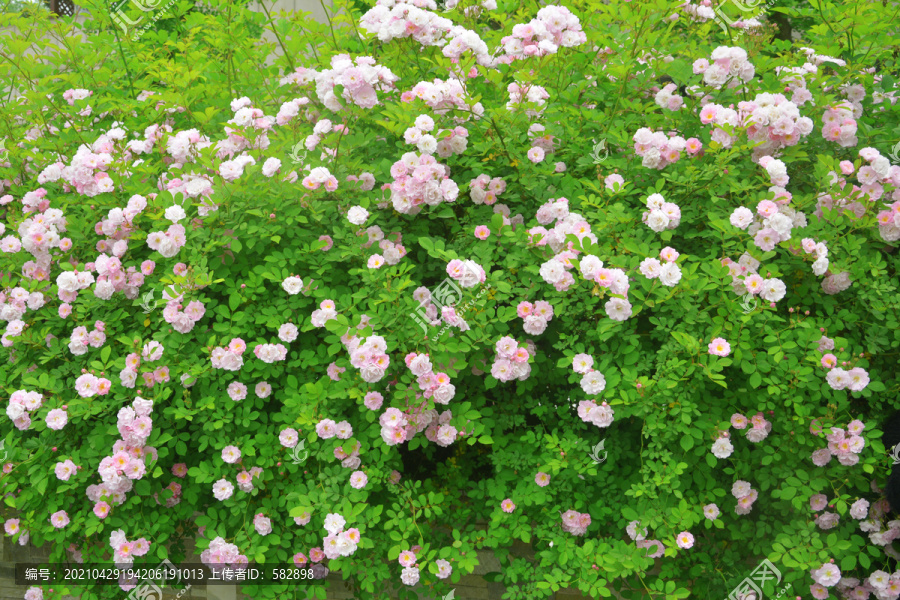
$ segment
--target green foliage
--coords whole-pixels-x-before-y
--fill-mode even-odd
[[[119,529],[153,544],[143,563],[183,562],[188,541],[202,550],[219,535],[252,560],[281,565],[322,545],[324,515],[339,512],[362,536],[357,553],[329,561],[362,600],[385,597],[400,582],[399,554],[415,546],[426,593],[444,595],[478,566],[481,549],[495,552],[502,568],[488,578],[507,584],[509,599],[544,599],[567,587],[597,598],[723,598],[766,557],[778,565],[794,595],[812,583],[808,573],[833,557],[846,577],[893,570],[882,549],[863,537],[847,508],[860,497],[875,501],[888,473],[877,425],[897,406],[900,303],[896,246],[879,237],[874,201],[861,219],[834,208],[814,216],[819,196],[840,191],[827,181],[841,160],[862,166],[858,148],[873,147],[886,156],[900,139],[898,106],[871,98],[896,89],[897,21],[890,5],[874,2],[779,4],[769,9],[803,31],[800,40],[777,39],[770,28],[741,36],[685,17],[670,22],[674,3],[658,0],[567,3],[589,37],[584,45],[486,70],[467,52],[456,65],[438,49],[405,38],[382,43],[359,28],[363,2],[339,4],[324,24],[304,13],[276,15],[250,11],[244,4],[212,0],[207,10],[179,0],[136,39],[98,2],[79,42],[72,23],[38,12],[0,13],[0,25],[22,33],[0,37],[0,78],[9,92],[0,109],[5,152],[0,154],[0,175],[15,201],[0,208],[8,236],[26,219],[19,200],[40,186],[66,217],[73,250],[55,256],[46,281],[21,276],[28,253],[0,254],[3,287],[44,292],[48,304],[21,317],[28,325],[4,352],[0,381],[4,400],[21,388],[43,393],[44,404],[26,432],[3,419],[0,431],[12,468],[2,479],[6,513],[60,561],[74,542],[87,562],[110,562],[109,535]],[[442,130],[457,124],[417,101],[380,91],[376,107],[329,111],[310,86],[279,83],[299,68],[325,70],[337,54],[371,57],[400,77],[396,91],[475,68],[479,76],[465,79],[468,107],[481,101],[484,118],[467,120],[468,150],[444,159],[461,195],[413,216],[394,211],[380,185],[392,182],[391,166],[413,148],[402,138],[419,114],[432,114]],[[773,198],[768,178],[737,127],[733,147],[719,146],[695,114],[707,101],[727,106],[784,89],[775,68],[804,64],[801,46],[847,61],[845,68],[824,64],[807,83],[815,101],[799,109],[816,123],[813,133],[780,155],[790,173],[791,206],[807,214],[808,225],[768,253],[728,221],[735,208]],[[97,259],[95,225],[138,193],[149,202],[136,219],[123,264],[158,263],[136,297],[102,300],[82,290],[68,319],[58,317],[57,276]],[[403,446],[386,446],[376,412],[362,404],[368,390],[384,393],[385,405],[403,409],[420,389],[402,357],[422,352],[457,388],[450,405],[425,408],[451,411],[450,424],[466,434],[444,449],[418,435]],[[95,516],[85,488],[100,481],[97,468],[119,438],[116,414],[137,395],[155,402],[147,473],[104,520]],[[36,175],[62,155],[63,163],[116,124],[138,140],[149,125],[172,126],[150,153],[116,158],[116,190],[89,198],[59,181],[37,184]],[[572,236],[575,285],[562,293],[543,280],[538,269],[552,255],[528,234],[540,206],[561,196],[589,224],[597,243]],[[747,88],[708,89],[708,100],[686,94],[681,111],[662,110],[652,98],[664,74],[681,88],[703,85],[691,65],[721,45],[745,47],[757,73]],[[226,139],[225,127],[258,142],[260,131],[234,125],[230,102],[246,96],[268,116],[299,96],[311,101],[293,121],[273,127],[240,178],[223,182],[215,143]],[[413,291],[438,288],[454,259],[472,259],[488,272],[485,283],[462,293],[468,331],[419,328]],[[705,151],[654,172],[633,152],[633,135],[641,126],[701,139]],[[539,4],[500,0],[498,10],[466,15],[460,8],[438,14],[479,33],[492,51],[517,23],[534,19]],[[745,309],[722,260],[747,253],[761,262],[759,273],[787,284],[785,300]],[[539,120],[557,146],[541,164],[528,160],[530,119],[525,110],[508,110],[507,86],[514,81],[541,84],[550,95]],[[848,83],[866,88],[856,148],[823,139],[821,117]],[[857,465],[815,467],[809,457],[828,443],[809,428],[845,427],[852,418],[865,422],[865,448]],[[577,354],[589,354],[607,382],[600,396],[615,412],[615,422],[603,431],[579,418],[575,405],[586,397],[571,363]],[[603,309],[612,292],[580,276],[579,264],[589,254],[629,274],[632,317],[616,322]],[[346,221],[349,207],[365,206],[388,239],[398,231],[407,254],[395,265],[366,268],[375,247],[362,248],[364,229]],[[392,365],[383,381],[368,385],[352,365],[341,336],[384,336]],[[171,381],[125,389],[118,378],[128,357],[153,339],[165,347],[162,360],[141,367],[168,366]],[[534,342],[530,378],[501,383],[490,374],[498,339]],[[829,387],[818,346],[823,335],[834,340],[836,360],[867,370],[872,382],[859,393]],[[172,259],[148,248],[147,235],[168,226],[163,212],[175,202],[187,209],[187,245]],[[798,245],[803,236],[827,243],[832,273],[849,272],[851,289],[829,296]],[[732,427],[733,455],[717,459],[709,450],[735,413],[765,416],[773,430],[757,444]],[[200,203],[156,185],[192,172],[213,177],[215,211],[195,220]],[[178,333],[162,318],[162,292],[205,304],[205,315],[190,333]],[[671,288],[640,275],[639,265],[668,246],[678,249],[682,280]],[[213,141],[188,164],[173,166],[165,150],[170,134],[191,129]],[[652,192],[681,207],[681,225],[657,234],[640,220]],[[519,225],[470,199],[470,182],[482,173],[507,181],[499,200]],[[555,315],[542,335],[526,335],[515,307],[525,301],[550,301]],[[315,150],[295,161],[316,121],[326,118],[350,130],[322,140],[337,156],[326,161]],[[278,328],[287,322],[300,328],[285,360],[266,364],[251,354],[257,344],[277,343]],[[77,357],[66,348],[74,327],[106,323],[106,344]],[[248,491],[218,502],[211,486],[253,467],[264,469]],[[242,370],[213,369],[209,356],[234,338],[247,342]],[[809,498],[821,492],[841,515],[840,525],[826,532],[815,524]],[[368,484],[357,491],[335,455],[357,444]],[[340,183],[337,192],[304,189],[305,163],[327,167]],[[111,394],[83,399],[74,390],[83,369],[112,380]],[[635,520],[666,547],[663,557],[651,558],[624,533]],[[760,498],[748,515],[737,515],[731,487],[737,479],[750,482]],[[277,437],[286,427],[297,429],[311,455],[299,465]],[[322,419],[351,422],[352,440],[321,439],[314,428]],[[106,598],[111,587],[54,586],[54,597]],[[560,516],[570,510],[591,515],[584,538],[562,531]],[[68,89],[92,90],[90,118],[61,98]],[[317,328],[309,317],[326,299],[334,302],[339,317]],[[245,588],[253,598],[306,597],[273,585]],[[59,432],[46,427],[46,410],[66,405],[69,423]],[[53,467],[68,458],[82,469],[67,482],[56,478]],[[372,172],[378,185],[366,192],[344,178]],[[292,274],[303,278],[304,293],[289,296],[280,284]],[[220,451],[229,444],[242,450],[241,466],[223,463]],[[706,346],[720,336],[732,346],[728,357],[712,356]],[[273,532],[263,537],[252,528],[256,513],[272,518]],[[236,403],[225,392],[232,381],[248,385],[247,397]],[[72,523],[55,530],[48,515],[66,509]],[[609,457],[597,465],[589,453],[603,439]],[[172,481],[181,484],[181,502],[166,508]],[[263,177],[262,164],[280,158],[281,173]],[[453,575],[439,580],[436,560],[450,560]],[[625,186],[612,192],[602,179],[621,173]],[[694,533],[693,549],[675,546],[681,531]],[[600,165],[590,155],[602,139],[609,155]],[[336,382],[325,373],[333,362],[347,369]],[[252,389],[263,380],[275,391],[262,399]],[[715,502],[722,513],[705,519],[702,506]],[[484,242],[472,235],[479,224],[492,232]],[[176,463],[187,463],[184,480],[171,474]],[[551,476],[546,488],[534,483],[538,471]],[[147,291],[160,305],[145,314]],[[293,523],[305,511],[313,516],[307,526]],[[520,556],[518,545],[530,544],[535,556]],[[509,497],[517,506],[510,514],[499,507]]]

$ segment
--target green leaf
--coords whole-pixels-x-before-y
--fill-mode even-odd
[[[762,377],[758,372],[754,372],[749,378],[749,382],[752,387],[757,388],[761,385],[762,381]]]
[[[680,445],[686,452],[690,450],[694,447],[694,439],[689,435],[685,435],[681,438]]]

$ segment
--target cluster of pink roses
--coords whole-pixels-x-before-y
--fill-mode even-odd
[[[100,254],[95,261],[86,265],[86,269],[97,272],[97,278],[94,293],[95,297],[102,300],[109,300],[115,292],[121,292],[129,299],[137,298],[140,287],[144,284],[145,274],[138,271],[133,265],[123,269],[120,258],[116,256],[109,257],[105,254]],[[118,249],[124,254],[127,244],[126,240],[122,240],[115,245],[123,245]],[[184,239],[181,235],[180,239],[183,246]],[[117,250],[114,245],[113,250]]]
[[[98,470],[105,482],[114,482],[118,476],[124,475],[131,479],[140,479],[146,471],[143,459],[146,452],[155,455],[155,450],[151,452],[143,447],[152,431],[152,422],[151,415],[153,408],[153,401],[144,399],[138,396],[132,403],[132,407],[124,407],[119,410],[118,415],[117,427],[125,447],[120,450],[114,450],[113,455],[102,459]]]
[[[669,136],[660,131],[654,132],[648,128],[642,127],[636,131],[633,137],[635,153],[642,158],[642,166],[660,170],[680,159],[683,151],[695,156],[702,148],[701,142],[695,138],[685,139],[678,135]]]
[[[680,254],[674,249],[667,246],[660,251],[659,258],[651,257],[646,258],[639,264],[639,269],[642,274],[649,279],[658,279],[664,286],[673,287],[681,280],[682,274],[680,267],[676,262]]]
[[[406,429],[408,422],[406,415],[397,408],[390,407],[378,418],[382,428],[381,433],[382,438],[387,445],[391,446],[399,444],[407,440]]]
[[[30,413],[42,407],[43,395],[37,392],[20,389],[13,393],[10,397],[6,412],[7,415],[18,429],[23,431],[29,429],[31,422]]]
[[[455,327],[463,331],[469,331],[469,325],[462,317],[458,315],[453,305],[461,299],[457,295],[458,289],[450,285],[446,282],[437,289],[435,295],[422,285],[413,292],[413,297],[419,304],[413,315],[419,321],[437,327],[442,321],[449,327]],[[446,301],[446,305],[441,303]]]
[[[821,365],[828,370],[826,377],[826,381],[832,389],[839,390],[847,389],[853,392],[859,392],[866,388],[870,381],[868,372],[863,367],[854,367],[848,370],[842,368],[837,366],[837,357],[833,354],[829,353],[822,356],[821,361]],[[819,351],[834,349],[834,341],[824,336],[820,342]],[[846,367],[846,361],[841,364]]]
[[[19,534],[18,542],[20,546],[25,546],[28,542],[30,538],[30,535],[28,531],[20,528],[20,520],[15,518],[4,521],[4,529],[8,536],[14,536]]]
[[[101,321],[96,321],[93,330],[89,332],[86,327],[80,326],[73,329],[68,346],[71,353],[76,356],[80,356],[86,353],[88,346],[95,348],[101,348],[106,341],[105,324]]]
[[[574,235],[581,241],[587,239],[596,244],[597,238],[591,231],[591,227],[580,214],[569,212],[567,199],[563,197],[556,199],[551,199],[539,208],[535,215],[540,226],[527,230],[533,243],[539,247],[548,246],[555,256],[541,265],[539,273],[546,283],[553,285],[559,291],[566,291],[576,282],[569,271],[575,267],[571,260],[579,255],[572,242],[566,240],[567,235]],[[557,220],[556,225],[548,231],[543,225],[548,225]],[[533,240],[537,236],[542,236],[537,240]]]
[[[341,461],[341,466],[345,468],[356,469],[360,466],[361,462],[359,455],[361,447],[361,443],[357,441],[352,448],[345,449],[343,445],[335,448],[333,453],[335,458]],[[360,471],[355,471],[351,476],[350,480],[351,486],[357,489],[361,489],[357,485],[365,485],[368,480],[364,473]]]
[[[349,439],[353,434],[353,428],[347,420],[337,423],[331,419],[326,418],[319,421],[316,426],[316,434],[322,439],[329,439],[335,437],[339,439]]]
[[[115,184],[109,173],[110,166],[113,161],[112,153],[115,152],[115,142],[124,139],[127,134],[122,128],[117,127],[100,136],[92,145],[81,145],[67,166],[62,166],[60,162],[52,164],[45,168],[41,175],[44,182],[54,182],[62,180],[64,191],[68,193],[73,189],[77,194],[94,197],[102,193],[115,191]]]
[[[339,54],[331,58],[331,68],[318,72],[315,77],[316,94],[325,107],[335,112],[340,112],[344,107],[335,93],[335,85],[341,85],[343,89],[341,96],[344,100],[362,108],[371,109],[378,103],[377,91],[385,92],[395,90],[394,84],[399,78],[387,68],[376,64],[376,59],[364,55],[352,60],[348,54]]]
[[[858,463],[859,459],[858,455],[863,449],[865,445],[865,439],[860,435],[865,426],[860,420],[853,420],[848,425],[846,430],[832,426],[831,431],[826,437],[828,443],[827,447],[812,452],[812,461],[816,466],[823,467],[829,463],[832,457],[836,456],[841,464],[847,466],[852,466]],[[817,422],[814,422],[809,431],[815,435],[819,435],[822,431]]]
[[[243,360],[242,355],[246,348],[246,344],[241,338],[233,338],[226,347],[217,347],[212,350],[211,357],[211,363],[214,368],[235,371],[239,370],[243,365]]]
[[[266,363],[271,364],[277,361],[282,361],[286,359],[287,353],[287,347],[280,343],[278,344],[259,344],[255,346],[253,352],[256,357]]]
[[[150,232],[147,237],[147,244],[151,249],[159,252],[163,257],[168,258],[174,257],[186,243],[185,228],[181,224],[174,223],[169,226],[165,232],[161,231]]]
[[[315,190],[322,186],[329,192],[335,191],[338,187],[338,181],[336,177],[330,173],[328,169],[324,167],[316,167],[311,169],[309,174],[302,179],[301,183],[307,190]]]
[[[454,202],[458,196],[458,186],[449,176],[449,168],[439,162],[430,154],[419,155],[413,152],[405,153],[392,167],[389,171],[394,180],[390,185],[391,195],[391,202],[395,210],[403,214],[414,215],[421,211],[422,205],[435,206],[443,202]]]
[[[417,98],[423,100],[432,110],[436,115],[444,115],[452,110],[468,113],[478,119],[484,112],[483,106],[479,101],[470,107],[466,101],[466,93],[462,83],[456,79],[449,79],[445,81],[440,79],[436,79],[431,82],[422,81],[416,84],[412,89],[401,94],[401,101],[405,103],[411,102]],[[470,118],[457,116],[453,118],[459,123],[464,122]]]
[[[227,565],[235,569],[241,569],[245,568],[249,561],[247,556],[241,554],[239,548],[235,545],[227,542],[221,537],[217,537],[210,541],[208,548],[202,551],[200,555],[202,563],[209,566],[218,568]]]
[[[579,402],[577,410],[579,416],[584,422],[589,423],[601,428],[605,428],[612,424],[614,417],[614,410],[604,401],[599,405],[593,400],[585,400]],[[587,385],[588,389],[593,389],[598,391],[586,393],[598,393],[605,388],[605,378],[598,372],[594,371],[586,374],[582,381],[582,389]]]
[[[794,227],[805,227],[807,223],[806,214],[795,210],[790,206],[769,200],[763,200],[758,203],[755,213],[744,207],[738,207],[731,215],[730,222],[735,226],[741,229],[746,229],[753,238],[754,244],[765,252],[773,250],[777,244],[791,239],[791,234]],[[827,253],[827,249],[822,245],[822,259]]]
[[[486,174],[481,174],[469,182],[470,192],[470,197],[475,204],[480,204],[493,205],[501,194],[506,190],[506,183],[502,178],[498,177],[492,178]]]
[[[114,208],[109,210],[106,217],[95,224],[94,231],[99,236],[106,236],[97,244],[98,252],[110,252],[117,257],[122,257],[127,249],[127,240],[134,230],[132,223],[136,216],[140,214],[147,206],[147,199],[140,195],[132,195],[124,208]],[[156,195],[151,193],[151,197]]]
[[[236,477],[239,489],[246,493],[252,492],[254,488],[253,479],[259,477],[263,472],[262,467],[254,466],[248,472],[241,463],[241,470]],[[228,500],[233,494],[234,486],[227,478],[223,477],[215,482],[213,486],[213,494],[216,499],[220,501]],[[228,464],[234,464],[241,460],[241,452],[236,446],[226,446],[222,451],[222,461]]]
[[[185,164],[195,162],[201,150],[212,146],[212,143],[206,135],[202,134],[196,129],[180,130],[173,135],[170,135],[166,141],[166,152],[174,161],[172,168],[183,168]],[[168,131],[172,131],[169,127]]]
[[[401,552],[398,557],[398,561],[403,568],[401,574],[401,582],[409,586],[413,586],[419,581],[420,575],[420,570],[417,564],[417,558],[416,553],[420,550],[420,546],[415,546],[410,550],[406,550]]]
[[[351,365],[360,370],[360,376],[368,383],[374,383],[379,381],[383,378],[390,363],[390,358],[386,351],[387,347],[386,342],[382,336],[373,335],[362,342],[354,335],[347,344]]]
[[[593,369],[594,361],[590,355],[584,354],[579,354],[573,357],[573,370],[578,374],[583,376],[580,383],[581,388],[586,394],[593,395],[601,393],[606,388],[606,381],[604,376],[598,371]],[[610,420],[613,410],[609,409]],[[580,406],[579,413],[583,412]],[[585,410],[590,409],[586,405]],[[597,418],[597,413],[593,418]],[[597,425],[605,427],[606,425]],[[585,420],[590,421],[590,419]]]
[[[554,152],[556,147],[556,136],[545,132],[547,128],[539,123],[534,123],[529,126],[528,132],[528,136],[531,141],[532,149],[537,148],[541,150],[541,153],[549,154]],[[557,163],[555,172],[565,172],[565,163]],[[529,158],[531,158],[530,154],[531,150],[529,150]],[[543,154],[541,154],[541,159],[543,159]],[[539,160],[534,162],[541,162]]]
[[[27,217],[20,222],[16,230],[20,238],[8,234],[0,240],[0,251],[9,254],[18,253],[23,247],[35,259],[27,261],[22,265],[22,273],[25,278],[41,281],[49,279],[52,249],[58,249],[62,252],[68,252],[72,247],[71,239],[59,236],[66,231],[66,219],[61,210],[49,208],[49,201],[42,199],[47,192],[42,187],[36,191],[26,193],[23,197],[23,213],[28,214],[39,208],[40,213],[32,217]],[[7,226],[3,225],[0,229],[0,237],[5,231]],[[13,197],[7,196],[10,202]]]
[[[562,529],[568,533],[577,536],[581,536],[585,535],[587,529],[591,523],[591,516],[587,513],[580,513],[574,510],[569,510],[562,514]]]
[[[331,300],[327,299],[320,302],[320,308],[315,310],[311,315],[311,323],[318,328],[324,327],[326,322],[337,318],[337,313],[334,302]]]
[[[308,97],[304,96],[283,102],[275,118],[276,124],[281,126],[287,124],[300,114],[300,108],[308,105],[310,101]],[[284,85],[290,82],[300,83],[298,76],[296,81],[291,80],[289,76],[281,80],[279,85]]]
[[[398,264],[401,259],[407,254],[407,250],[402,244],[402,235],[399,231],[394,233],[395,241],[385,239],[383,230],[378,225],[373,225],[366,229],[365,233],[367,241],[361,246],[368,249],[373,243],[378,242],[378,246],[382,253],[376,253],[369,257],[366,265],[370,268],[380,268],[383,264],[393,265]]]
[[[786,285],[778,278],[763,279],[757,272],[760,262],[747,253],[744,253],[737,262],[727,257],[721,259],[722,265],[728,267],[732,278],[732,289],[738,296],[744,296],[749,293],[753,296],[758,296],[771,303],[778,302],[786,295]]]
[[[856,113],[853,102],[846,100],[827,107],[822,116],[822,137],[829,141],[836,142],[843,147],[852,147],[858,144],[858,139],[856,135],[858,129],[858,125],[855,119]],[[862,110],[860,105],[859,112],[861,117]]]
[[[749,62],[747,52],[743,48],[720,46],[711,53],[712,64],[705,58],[697,59],[693,64],[693,74],[703,74],[704,83],[717,89],[727,84],[728,88],[733,88],[752,79],[755,73],[755,66]]]
[[[507,110],[513,111],[521,105],[528,103],[537,105],[537,109],[529,107],[525,109],[525,114],[530,117],[538,117],[543,113],[546,101],[550,97],[547,91],[544,87],[531,83],[512,82],[506,87],[509,94],[509,100],[506,105]]]
[[[657,193],[652,193],[646,200],[646,205],[648,210],[642,213],[642,221],[655,232],[659,233],[666,230],[674,229],[680,224],[681,216],[680,207],[672,202],[667,202],[661,194]]]
[[[447,265],[446,270],[447,274],[463,288],[471,288],[486,281],[486,273],[483,267],[471,260],[466,260],[452,259]]]
[[[528,362],[534,351],[529,348],[529,344],[519,344],[513,337],[503,336],[495,345],[495,351],[494,361],[491,367],[491,375],[502,383],[517,379],[524,382],[531,374],[531,366]]]
[[[759,165],[764,168],[769,176],[772,185],[784,188],[789,182],[786,166],[784,162],[767,155],[759,158]]]
[[[350,528],[345,530],[346,521],[340,514],[334,513],[330,513],[325,516],[324,527],[329,535],[325,536],[323,540],[323,548],[325,556],[329,559],[336,559],[339,557],[345,557],[353,555],[357,549],[360,541],[360,531],[356,528]]]
[[[541,335],[545,330],[550,320],[552,320],[554,313],[552,305],[545,301],[537,301],[533,304],[527,301],[521,301],[517,307],[517,315],[524,320],[524,332],[530,335]]]
[[[42,292],[29,292],[23,288],[18,286],[10,290],[0,291],[0,321],[7,321],[7,326],[5,332],[0,338],[0,342],[5,348],[10,346],[14,343],[9,338],[17,336],[23,331],[26,325],[21,319],[28,309],[37,310],[45,304],[46,300]]]
[[[219,166],[218,172],[224,181],[230,182],[239,179],[244,173],[245,167],[256,165],[256,160],[251,156],[247,154],[242,154],[234,158],[221,162]]]
[[[683,98],[676,93],[677,89],[677,85],[673,83],[670,83],[666,85],[655,94],[654,99],[655,103],[662,108],[672,111],[677,111],[683,106],[684,102]]]
[[[526,24],[517,24],[513,26],[512,34],[501,39],[501,43],[508,59],[506,62],[513,60],[556,53],[560,46],[569,48],[577,46],[586,42],[587,38],[581,27],[578,17],[563,6],[543,6],[538,12],[536,17]]]
[[[134,388],[138,373],[137,371],[141,364],[141,357],[136,353],[131,353],[126,356],[126,363],[125,367],[119,374],[121,384],[127,388]],[[151,388],[157,383],[164,383],[170,381],[169,366],[160,366],[140,374],[146,387]],[[142,353],[147,362],[152,362],[161,357],[162,351],[162,346],[157,342],[152,342],[144,346]]]
[[[140,557],[145,555],[149,551],[151,544],[148,540],[142,537],[133,541],[128,540],[124,530],[117,530],[110,533],[110,546],[114,552],[114,563],[118,566],[128,566],[132,564],[135,557]]]
[[[427,399],[431,399],[437,404],[447,405],[452,400],[456,393],[456,388],[450,381],[450,376],[443,372],[434,372],[433,367],[428,354],[411,352],[405,356],[405,363],[416,378],[423,397]]]
[[[687,0],[679,6],[680,10],[691,17],[693,21],[704,22],[716,18],[716,12],[711,8],[712,0],[699,0],[695,5],[691,0]],[[735,26],[738,24],[735,22]]]
[[[452,413],[450,409],[440,413],[434,409],[425,411],[420,415],[413,415],[416,430],[414,434],[420,432],[424,427],[426,439],[443,447],[449,446],[459,437],[465,435],[465,431],[460,431],[450,424],[452,417]]]
[[[97,395],[105,395],[109,393],[111,388],[111,381],[102,377],[99,378],[90,373],[84,373],[75,380],[75,389],[81,398],[88,398]]]
[[[878,600],[897,600],[900,596],[900,571],[890,574],[884,571],[878,570],[871,573],[869,577],[862,581],[857,578],[843,576],[840,570],[834,563],[834,559],[830,559],[819,568],[810,570],[810,575],[815,582],[810,586],[810,594],[817,600],[824,600],[830,597],[829,588],[834,587],[844,598],[853,599],[864,599],[872,595]]]
[[[453,25],[452,21],[436,14],[438,7],[434,0],[416,0],[409,2],[394,0],[377,0],[374,7],[365,13],[360,20],[359,26],[369,33],[376,34],[380,42],[388,42],[394,39],[409,37],[423,45],[435,45]]]
[[[78,291],[88,288],[95,280],[93,274],[87,271],[76,272],[70,271],[64,271],[57,277],[56,282],[58,289],[58,296],[65,304],[74,301],[78,294]],[[60,310],[60,316],[65,317],[71,312],[71,306],[65,312],[61,305]]]
[[[753,426],[747,430],[746,436],[747,440],[753,443],[758,443],[767,438],[772,429],[772,423],[766,420],[762,412],[759,412],[749,419],[749,423]],[[735,429],[742,430],[747,428],[748,420],[744,415],[735,412],[730,419],[731,424]]]
[[[758,491],[753,489],[750,483],[742,480],[737,480],[732,487],[732,494],[737,500],[735,511],[737,515],[746,515],[752,510],[752,506],[758,497]]]
[[[194,300],[183,306],[183,294],[179,294],[177,297],[168,299],[166,306],[163,311],[163,317],[166,322],[172,325],[174,330],[184,334],[191,332],[196,324],[205,314],[205,306],[198,300]]]
[[[712,139],[725,147],[731,147],[737,138],[734,130],[728,131],[722,127],[727,125],[733,128],[745,127],[748,141],[755,143],[751,158],[756,162],[765,155],[772,155],[783,148],[796,145],[812,131],[814,124],[809,117],[801,117],[798,106],[781,94],[760,93],[751,102],[738,102],[738,110],[712,103],[704,106],[700,112],[701,123],[715,125],[712,135]]]

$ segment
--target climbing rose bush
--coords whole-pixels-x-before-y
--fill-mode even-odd
[[[882,493],[890,467],[878,426],[896,405],[900,343],[897,243],[900,239],[900,122],[897,83],[897,20],[883,3],[775,6],[766,14],[737,14],[728,3],[598,2],[534,5],[505,1],[339,3],[325,24],[291,13],[270,17],[215,0],[204,13],[179,5],[137,39],[104,22],[100,5],[81,29],[37,11],[4,14],[0,69],[6,86],[0,159],[0,360],[3,520],[9,545],[43,547],[53,560],[154,567],[164,559],[243,567],[252,562],[309,567],[316,579],[339,573],[359,599],[447,594],[492,551],[501,567],[485,577],[505,584],[508,599],[548,598],[564,587],[598,598],[725,598],[766,559],[780,570],[763,592],[820,598],[900,598],[900,521]],[[141,582],[122,578],[116,586],[34,585],[24,597],[97,599],[133,589]],[[286,598],[288,586],[244,584],[252,598]],[[326,585],[308,587],[309,598],[325,599]]]

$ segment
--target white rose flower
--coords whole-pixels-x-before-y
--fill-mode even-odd
[[[295,295],[300,292],[303,286],[302,278],[296,276],[292,276],[285,279],[282,284],[283,289],[290,295]]]
[[[682,273],[677,263],[667,263],[661,267],[659,278],[661,283],[666,286],[671,287],[675,286],[680,280],[682,276]]]
[[[166,209],[164,214],[165,218],[173,222],[173,223],[177,223],[183,219],[187,216],[185,211],[181,206],[176,204],[171,206]]]
[[[353,206],[348,212],[347,217],[350,223],[356,225],[362,225],[367,219],[369,215],[368,211],[360,206]]]

